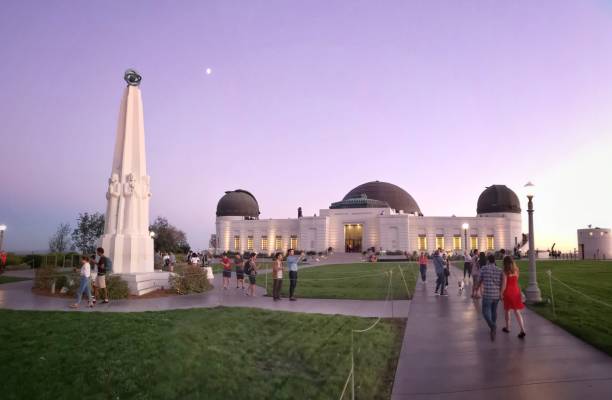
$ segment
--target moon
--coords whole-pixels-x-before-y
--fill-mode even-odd
[[[212,69],[210,68],[206,68],[205,72],[207,76],[208,75],[211,75],[212,73]]]

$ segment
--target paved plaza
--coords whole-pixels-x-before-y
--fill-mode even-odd
[[[503,325],[503,307],[500,302],[498,313],[498,334],[494,344],[490,341],[488,328],[480,315],[480,305],[465,294],[458,296],[457,281],[459,270],[454,270],[449,285],[449,297],[434,296],[435,274],[431,265],[428,269],[427,284],[418,283],[410,308],[392,395],[392,400],[415,399],[493,399],[497,400],[544,399],[609,399],[612,395],[612,358],[580,340],[528,309],[524,311],[527,335],[523,342],[517,338],[518,331],[516,322],[511,320],[511,334],[500,332]]]
[[[435,296],[433,267],[429,266],[427,284],[418,282],[413,300],[393,302],[354,300],[300,299],[296,302],[286,301],[274,302],[264,295],[264,289],[259,287],[254,298],[245,296],[242,291],[234,288],[223,290],[220,276],[216,277],[214,289],[205,294],[113,301],[107,305],[97,305],[93,310],[83,306],[79,312],[136,312],[194,308],[233,307],[246,307],[293,312],[336,314],[366,317],[386,317],[407,318],[407,322],[393,388],[392,399],[518,399],[607,399],[612,392],[612,358],[578,339],[528,309],[524,313],[528,337],[522,342],[515,335],[519,332],[513,319],[510,335],[499,331],[495,343],[490,341],[486,325],[480,314],[480,306],[466,294],[459,296],[455,284],[460,272],[455,269],[450,281],[448,297]],[[0,308],[20,310],[55,310],[73,312],[67,308],[72,299],[34,295],[31,291],[32,280],[0,285]],[[11,276],[32,277],[33,271],[8,271]],[[503,326],[503,311],[500,303],[498,325]],[[472,290],[468,284],[466,291]]]

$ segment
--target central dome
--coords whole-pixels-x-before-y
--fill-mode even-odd
[[[412,214],[423,215],[418,205],[412,196],[403,189],[391,183],[375,181],[365,183],[354,188],[344,197],[342,202],[345,202],[356,199],[368,199],[375,200],[381,203],[385,203],[397,212],[402,211],[408,214]]]

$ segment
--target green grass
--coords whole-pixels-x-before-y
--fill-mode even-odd
[[[583,340],[612,355],[612,307],[607,307],[569,289],[557,281],[552,280],[556,317],[553,314],[552,305],[549,301],[551,294],[549,278],[546,270],[552,270],[552,276],[573,288],[597,300],[612,305],[612,262],[596,261],[538,261],[537,266],[538,284],[546,304],[529,306],[530,308]],[[528,267],[526,261],[519,261],[519,266],[521,271],[520,282],[523,289],[527,288],[528,278]]]
[[[350,368],[350,330],[368,327],[374,319],[277,312],[252,309],[216,308],[158,312],[126,313],[37,312],[0,310],[0,371],[3,399],[235,399],[333,399],[339,397]],[[356,395],[359,399],[389,399],[403,333],[403,320],[383,320],[373,330],[355,337]]]
[[[14,277],[10,276],[0,275],[0,284],[7,283],[20,282],[18,281],[31,280],[28,278]]]
[[[388,271],[392,271],[391,290],[391,297],[396,300],[410,298],[415,286],[418,267],[416,263],[396,262],[384,262],[379,263],[362,263],[331,265],[326,265],[299,269],[296,296],[304,298],[346,299],[383,300],[387,297],[389,279]],[[289,285],[288,272],[285,271],[284,275],[282,292],[284,296],[288,296]],[[271,295],[272,287],[272,277],[270,273],[267,280],[267,287],[268,295]],[[258,284],[265,286],[265,277],[261,274],[258,278]],[[407,290],[397,265],[400,265],[409,290]]]

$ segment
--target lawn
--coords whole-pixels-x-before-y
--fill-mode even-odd
[[[13,277],[12,276],[0,275],[0,284],[7,283],[20,282],[18,281],[30,280],[29,278]]]
[[[415,286],[418,267],[416,263],[398,262],[387,262],[383,263],[361,263],[317,266],[318,267],[302,268],[299,271],[296,297],[309,298],[346,299],[383,300],[387,297],[389,279],[389,271],[392,271],[391,286],[391,298],[397,300],[410,298]],[[288,297],[289,284],[288,273],[284,272],[282,295]],[[272,277],[270,273],[267,280],[267,286],[268,294],[271,295],[272,287]],[[258,284],[264,286],[266,282],[264,275],[259,275]],[[402,270],[406,285],[404,282],[398,265]]]
[[[537,265],[538,271],[538,282],[545,304],[529,306],[530,308],[585,341],[612,355],[612,262],[598,261],[539,261]],[[568,288],[561,283],[553,279],[552,284],[556,313],[556,318],[553,314],[552,305],[549,300],[551,296],[550,284],[547,270],[551,270],[553,276],[572,288],[589,296],[589,298]],[[521,271],[520,282],[523,289],[527,288],[528,276],[528,268],[527,261],[519,261],[519,266]]]
[[[271,399],[331,399],[339,397],[350,368],[350,330],[366,328],[374,319],[278,312],[250,309],[216,308],[139,313],[102,313],[14,311],[0,310],[0,373],[3,399]],[[403,333],[403,320],[383,320],[373,330],[355,337],[356,397],[362,399],[389,399]]]

